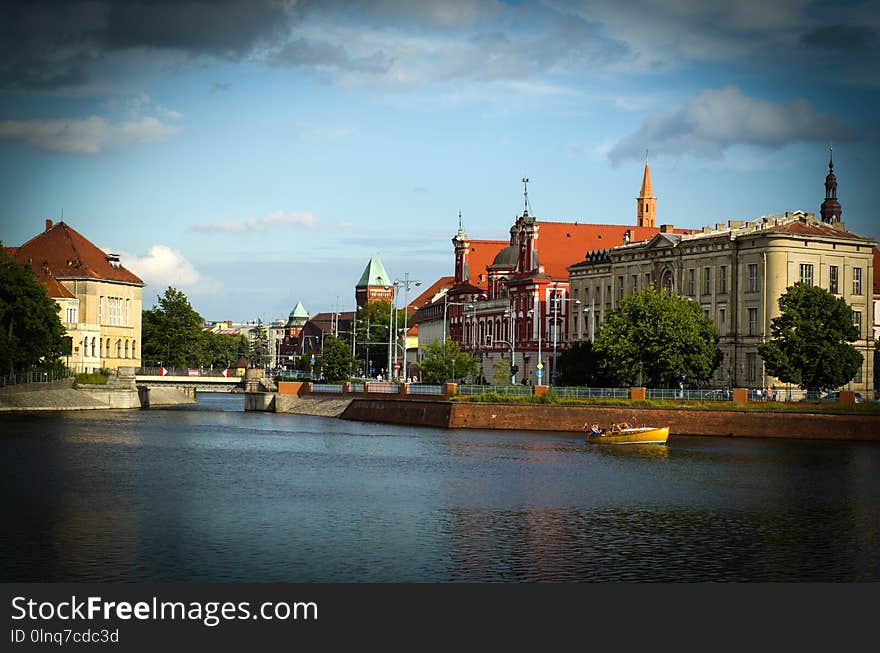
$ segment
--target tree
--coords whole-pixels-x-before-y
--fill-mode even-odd
[[[321,359],[323,373],[328,382],[335,382],[347,380],[350,378],[353,363],[353,359],[350,347],[342,340],[331,335],[325,338],[324,347]]]
[[[571,347],[563,351],[559,357],[557,378],[558,385],[602,387],[608,384],[607,376],[601,366],[601,359],[596,352],[591,341],[575,342]]]
[[[777,301],[782,314],[771,320],[771,339],[757,347],[768,373],[786,383],[793,383],[804,389],[827,390],[842,386],[854,378],[864,359],[851,343],[859,338],[858,328],[853,324],[853,312],[845,300],[813,285],[799,282],[790,287]]]
[[[369,367],[378,370],[384,370],[388,362],[389,323],[393,314],[391,302],[385,301],[372,301],[359,308],[357,315],[356,337],[357,341],[355,348],[358,360],[363,361],[366,368],[366,360],[370,361]],[[404,310],[395,309],[397,316],[397,324],[401,326],[406,324],[407,315]],[[371,377],[371,371],[367,368],[366,375]]]
[[[184,293],[172,287],[168,287],[163,296],[157,297],[159,305],[142,312],[142,359],[145,363],[162,362],[163,366],[176,367],[196,367],[204,360],[203,319],[193,308]]]
[[[249,344],[245,335],[235,336],[209,332],[203,332],[203,354],[202,365],[227,368],[236,362],[240,356],[247,356],[249,349]]]
[[[38,366],[45,367],[62,367],[61,356],[70,353],[70,344],[65,335],[66,331],[60,320],[59,306],[47,293],[45,289],[37,280],[29,266],[19,264],[7,255],[0,245],[0,369],[11,374]]]
[[[466,377],[475,377],[477,369],[477,360],[469,353],[461,351],[459,344],[451,338],[447,338],[445,344],[438,340],[427,345],[421,361],[415,365],[419,369],[422,382],[430,383],[440,383],[450,379],[454,380]]]
[[[612,380],[622,386],[638,384],[654,387],[675,387],[683,376],[696,382],[707,381],[721,362],[723,355],[718,346],[719,336],[711,320],[703,314],[700,304],[652,286],[623,298],[609,315],[594,344],[594,351],[601,359],[601,370]]]
[[[251,335],[249,356],[252,364],[256,367],[263,367],[268,363],[269,355],[268,333],[265,327],[259,319],[257,326],[252,330]]]

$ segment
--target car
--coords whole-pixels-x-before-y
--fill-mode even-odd
[[[724,389],[715,389],[717,390],[712,390],[705,393],[705,399],[713,401],[731,401],[731,394],[730,390]]]

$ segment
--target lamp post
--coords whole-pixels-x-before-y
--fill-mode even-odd
[[[577,306],[581,304],[580,300],[571,298],[563,299],[558,296],[558,291],[555,285],[552,298],[553,304],[553,354],[549,386],[555,386],[557,366],[557,346],[558,336],[557,338],[559,324],[558,319],[559,306],[560,302],[572,302]]]
[[[538,373],[536,374],[538,381],[537,385],[543,385],[542,381],[543,377],[542,348],[542,333],[543,321],[540,308],[541,305],[539,301],[538,308],[538,350],[537,354],[538,358],[537,367]],[[534,309],[530,309],[528,313],[534,317]]]
[[[504,316],[509,320],[509,341],[502,340],[504,343],[509,345],[510,361],[509,360],[510,380],[511,385],[515,385],[514,359],[515,355],[515,344],[514,326],[515,318],[512,307],[510,307],[505,311]]]
[[[420,286],[422,282],[420,280],[410,279],[410,273],[405,271],[403,280],[398,279],[394,282],[396,287],[399,283],[403,287],[404,291],[404,307],[405,315],[404,332],[403,357],[401,370],[405,376],[408,374],[407,369],[407,358],[406,337],[405,333],[408,321],[408,293],[411,287],[415,286],[416,287]]]

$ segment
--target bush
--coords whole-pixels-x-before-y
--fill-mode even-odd
[[[106,385],[109,377],[107,374],[99,373],[77,373],[74,382],[74,388],[81,384],[96,385]]]

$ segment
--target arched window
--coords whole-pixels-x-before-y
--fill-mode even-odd
[[[135,359],[139,358],[140,357],[136,355],[136,345],[135,347],[136,341],[132,339],[131,348],[131,357]]]
[[[124,358],[129,358],[129,344],[127,340],[126,340],[124,344]]]
[[[95,357],[96,349],[96,339],[92,336],[91,343],[91,357]]]
[[[110,358],[112,353],[111,350],[111,342],[109,338],[107,338],[106,343],[105,351],[105,355],[109,358]]]
[[[121,340],[118,339],[116,342],[116,358],[121,358],[122,352],[122,345]]]

